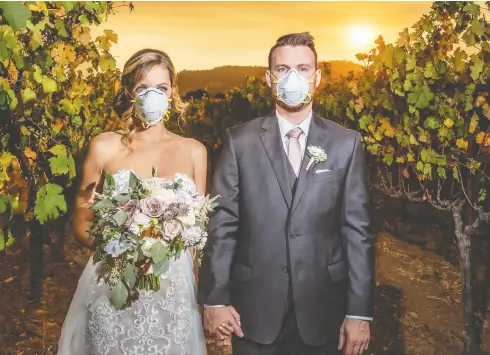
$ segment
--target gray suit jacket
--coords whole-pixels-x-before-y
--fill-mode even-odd
[[[303,339],[310,346],[320,345],[338,337],[340,326],[345,315],[372,317],[372,298],[374,274],[373,238],[369,230],[367,171],[359,134],[313,114],[306,146],[321,146],[329,156],[325,162],[314,164],[306,171],[309,158],[306,154],[294,191],[291,187],[288,160],[283,148],[276,115],[259,118],[227,130],[223,149],[213,182],[213,195],[220,195],[220,205],[210,219],[209,234],[199,278],[199,303],[209,305],[232,304],[241,315],[242,328],[246,337],[258,343],[269,344],[278,337],[287,308],[290,279],[298,328]]]

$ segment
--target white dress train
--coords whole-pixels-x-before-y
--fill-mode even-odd
[[[109,287],[98,279],[99,263],[94,264],[91,256],[81,276],[63,326],[58,346],[58,355],[206,355],[206,346],[201,319],[195,295],[195,279],[192,260],[188,253],[183,252],[177,260],[171,262],[169,270],[161,276],[161,286],[159,291],[140,291],[138,299],[128,309],[116,310],[110,302]],[[126,189],[129,178],[129,171],[123,169],[114,175],[117,190],[122,191]],[[195,189],[194,182],[184,175],[183,176],[189,189]]]

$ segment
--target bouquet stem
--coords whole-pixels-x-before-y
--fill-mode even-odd
[[[143,275],[138,278],[138,286],[137,284],[138,289],[143,290],[147,290],[158,291],[160,288],[160,277],[158,277],[152,274],[147,274],[149,275]]]

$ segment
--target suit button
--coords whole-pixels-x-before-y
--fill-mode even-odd
[[[282,270],[284,273],[288,273],[289,272],[289,268],[286,266],[285,265],[282,269]]]
[[[291,233],[290,237],[291,239],[295,239],[298,235],[295,233]]]

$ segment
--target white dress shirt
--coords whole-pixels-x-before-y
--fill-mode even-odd
[[[302,131],[304,133],[299,136],[299,141],[303,157],[305,152],[307,139],[312,118],[312,111],[308,115],[299,125],[295,126],[285,119],[276,111],[276,115],[278,119],[279,128],[283,143],[284,149],[287,155],[288,153],[289,140],[288,133],[292,128],[299,127]],[[369,321],[373,321],[373,318],[368,317],[354,316],[350,315],[346,315],[347,318],[351,318]],[[205,307],[224,307],[224,305],[215,305],[211,306],[206,304]]]
[[[307,138],[309,131],[310,125],[312,118],[312,112],[310,112],[306,118],[297,126],[294,125],[285,119],[276,111],[276,115],[278,119],[279,128],[283,143],[286,154],[288,154],[289,139],[288,134],[291,129],[298,127],[302,130],[303,134],[298,137],[303,157],[305,152],[306,146]]]

